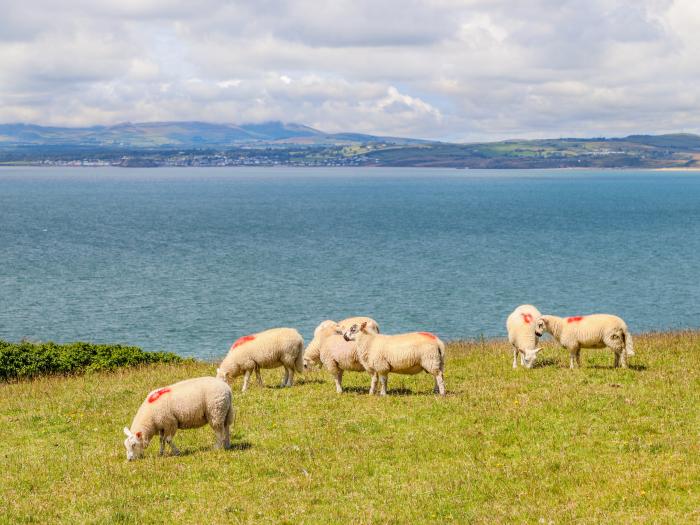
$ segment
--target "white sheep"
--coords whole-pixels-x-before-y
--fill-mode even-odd
[[[228,353],[217,370],[217,377],[227,381],[244,374],[243,391],[247,390],[251,373],[255,372],[259,386],[263,386],[260,369],[276,368],[281,366],[285,368],[285,373],[282,380],[281,386],[292,386],[295,371],[303,372],[303,339],[297,330],[290,328],[274,328],[254,334],[243,336],[233,343]]]
[[[308,369],[316,365],[322,364],[334,377],[337,393],[342,393],[342,379],[344,371],[361,371],[365,370],[357,355],[355,341],[346,341],[342,334],[342,330],[339,324],[333,321],[327,320],[319,324],[314,333],[314,338],[307,348],[304,353],[304,367]],[[377,323],[373,323],[371,330],[375,329]]]
[[[320,355],[322,341],[333,332],[342,336],[344,332],[354,324],[359,324],[366,322],[366,329],[375,333],[380,333],[379,325],[374,319],[367,317],[351,317],[338,322],[331,320],[323,320],[317,327],[314,332],[314,337],[304,351],[304,368],[311,368],[312,366],[321,364]]]
[[[230,449],[230,425],[234,422],[235,414],[232,402],[232,393],[230,387],[224,382],[213,377],[201,377],[186,380],[150,392],[135,415],[130,428],[124,427],[123,431],[127,437],[124,442],[128,461],[141,458],[152,437],[158,434],[160,438],[160,455],[163,455],[165,443],[168,443],[173,454],[180,454],[172,439],[178,429],[198,428],[208,423],[217,435],[217,446]]]
[[[509,341],[513,347],[513,368],[517,368],[517,356],[520,355],[521,365],[527,368],[532,367],[541,348],[537,347],[538,342],[538,338],[536,334],[535,325],[536,320],[542,316],[536,307],[526,304],[517,307],[507,318],[506,325]]]
[[[619,317],[607,314],[593,314],[584,316],[573,316],[564,318],[552,315],[545,315],[538,318],[536,322],[536,336],[541,337],[544,332],[549,332],[561,345],[570,351],[570,368],[580,367],[580,348],[603,348],[607,346],[612,349],[615,355],[614,366],[628,367],[626,357],[634,355],[632,337],[625,322]]]
[[[415,374],[424,371],[434,376],[435,380],[435,392],[445,396],[445,387],[443,375],[445,346],[443,342],[433,334],[428,332],[418,332],[396,335],[386,335],[376,334],[366,329],[366,323],[354,324],[344,335],[345,340],[357,342],[357,352],[360,362],[372,377],[369,394],[374,394],[378,378],[381,382],[381,395],[386,395],[388,378],[388,373]]]

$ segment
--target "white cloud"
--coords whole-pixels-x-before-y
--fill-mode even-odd
[[[73,125],[154,120],[197,120],[245,122],[275,119],[305,123],[330,131],[351,131],[458,140],[479,140],[512,137],[614,135],[636,132],[700,131],[700,64],[695,50],[700,49],[700,3],[694,0],[589,0],[535,0],[526,3],[501,0],[340,0],[322,3],[310,0],[206,0],[198,3],[181,0],[35,0],[31,2],[0,1],[0,120]]]

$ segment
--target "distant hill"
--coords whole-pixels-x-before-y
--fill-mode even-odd
[[[700,168],[700,136],[691,134],[633,135],[622,138],[565,138],[460,144],[352,133],[327,133],[305,125],[275,121],[243,125],[188,122],[124,123],[111,126],[97,126],[78,128],[41,126],[29,124],[0,124],[0,164],[73,164],[135,166],[226,166],[249,165],[257,166],[280,165],[303,166],[386,166],[472,168],[560,168],[583,167],[664,168]]]
[[[684,133],[685,134],[670,134],[654,136],[652,135],[632,135],[620,140],[662,148],[670,148],[682,150],[700,151],[700,136],[697,135]]]
[[[65,127],[50,127],[28,124],[0,124],[0,147],[27,146],[89,146],[131,148],[193,148],[204,147],[209,148],[261,143],[350,144],[360,142],[389,142],[395,144],[406,144],[423,142],[418,140],[346,133],[330,134],[304,125],[275,121],[266,123],[237,125],[231,124],[217,124],[201,122],[174,122],[124,123],[111,126],[97,126],[77,128]]]

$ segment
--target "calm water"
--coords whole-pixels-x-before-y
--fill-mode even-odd
[[[614,171],[481,171],[409,169],[158,169],[154,170],[30,168],[0,169],[0,338],[69,341],[121,342],[205,357],[221,356],[237,336],[273,326],[296,326],[308,340],[319,320],[365,314],[375,317],[386,333],[428,329],[447,339],[503,335],[505,316],[518,304],[530,301],[548,313],[618,312],[636,331],[700,326],[700,174]]]

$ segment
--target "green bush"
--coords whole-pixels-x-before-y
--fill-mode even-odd
[[[65,344],[57,344],[53,342],[39,343],[26,342],[14,343],[0,340],[0,381],[51,374],[73,374],[89,371],[112,370],[117,368],[156,363],[175,363],[183,360],[180,356],[169,352],[146,352],[138,347],[77,342]]]

